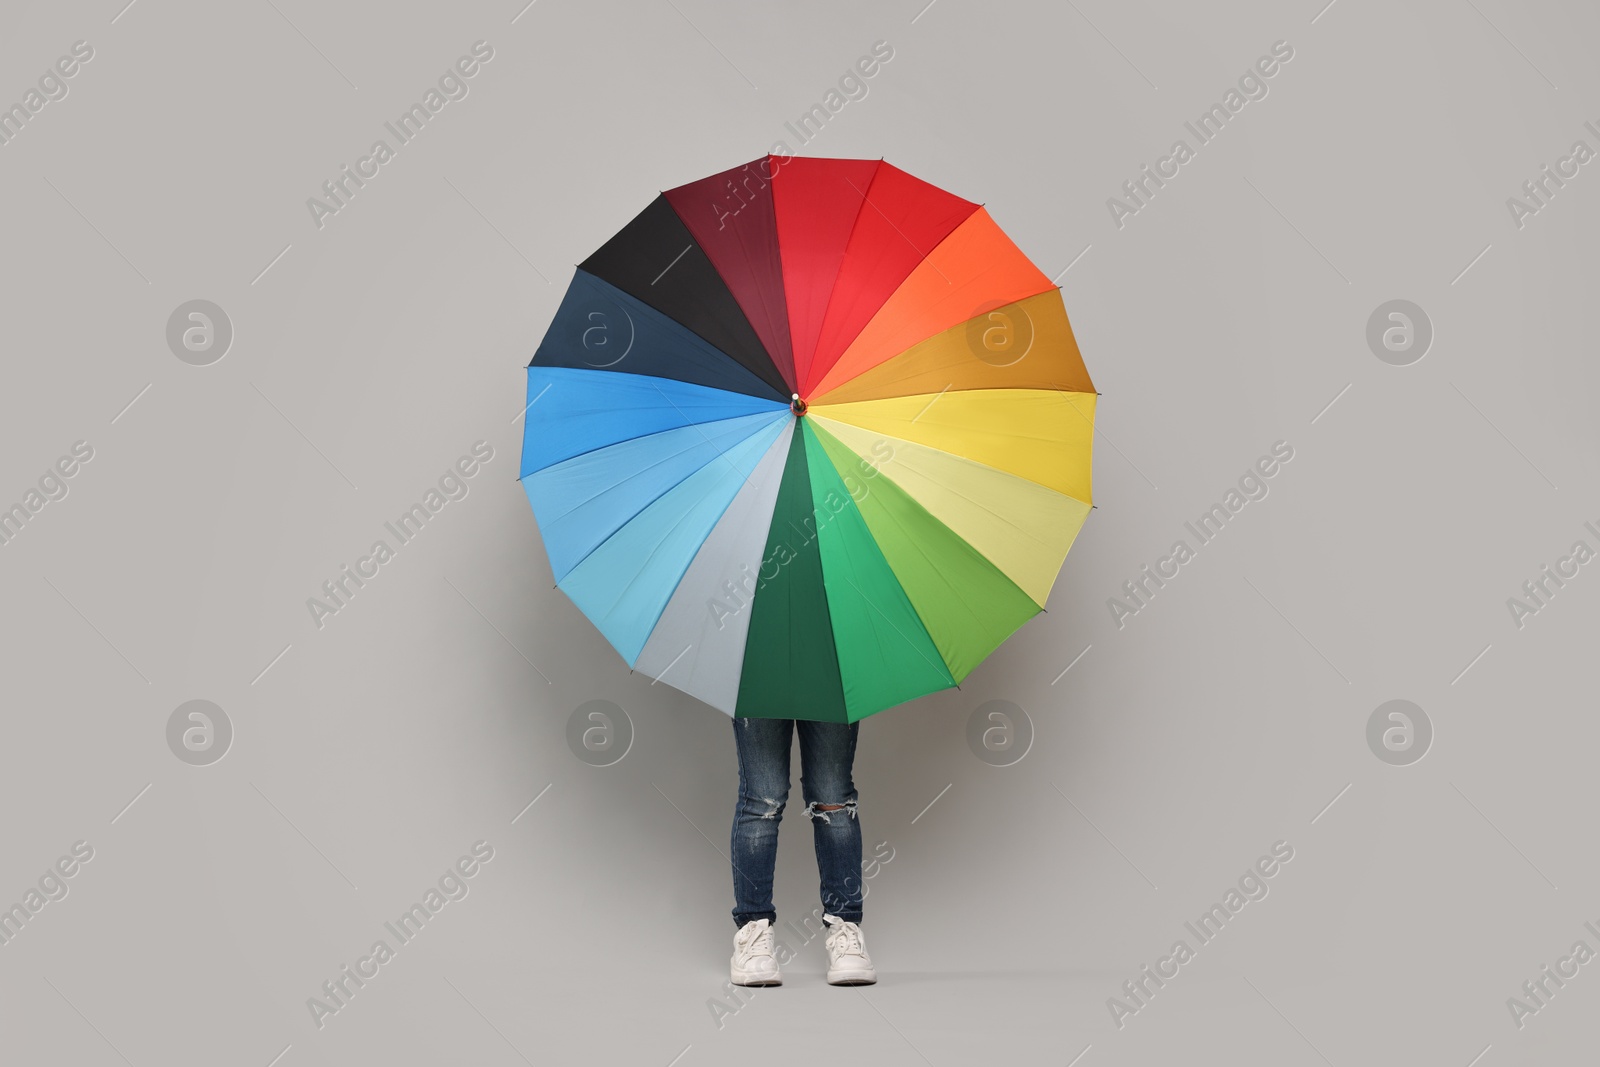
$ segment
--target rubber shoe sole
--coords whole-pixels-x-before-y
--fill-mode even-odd
[[[769,987],[782,985],[781,974],[765,972],[742,972],[731,969],[731,980],[734,985],[749,987]]]
[[[875,970],[862,970],[856,969],[830,973],[827,980],[830,985],[846,986],[865,985],[875,984],[877,980]]]

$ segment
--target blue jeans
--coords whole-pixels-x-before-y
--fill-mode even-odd
[[[773,886],[779,827],[789,792],[791,739],[798,725],[802,765],[801,781],[806,814],[812,825],[824,912],[858,923],[862,917],[862,841],[852,769],[859,725],[784,719],[734,718],[733,723],[739,761],[739,795],[732,828],[730,849],[736,902],[732,913],[736,925],[764,918],[774,922]]]

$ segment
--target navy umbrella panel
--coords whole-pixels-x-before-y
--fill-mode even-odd
[[[671,379],[786,402],[789,396],[688,328],[647,303],[579,267],[532,362],[533,366],[601,370]]]

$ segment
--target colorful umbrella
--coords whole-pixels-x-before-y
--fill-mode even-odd
[[[557,584],[634,668],[734,716],[851,721],[957,683],[1043,605],[1089,508],[1095,391],[1081,359],[1058,289],[1000,230],[985,210],[879,160],[770,157],[665,192],[580,266],[527,372],[527,418],[520,470]]]

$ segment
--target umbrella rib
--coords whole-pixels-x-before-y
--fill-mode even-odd
[[[983,468],[994,473],[1026,482],[1043,490],[1068,499],[1087,504],[1088,502],[1069,493],[1065,493],[1037,481],[1012,472],[1003,470],[992,465],[930,444],[919,442],[889,434],[883,434],[884,439],[912,445],[945,455],[969,464]],[[859,427],[847,420],[831,419],[827,416],[815,415],[818,420],[824,422],[837,422],[860,429],[865,429],[865,427]],[[998,513],[990,512],[1002,518]],[[962,499],[969,499],[963,495]],[[970,502],[977,504],[976,500]]]
[[[672,261],[651,282],[652,287],[680,260],[687,254],[694,245],[692,241]]]
[[[904,583],[900,582],[901,586],[906,595],[908,604],[923,626],[935,648],[938,652],[938,645],[927,625],[926,620],[922,619],[920,612],[918,611],[915,603],[911,598],[909,591],[905,589]],[[923,561],[931,566],[936,570],[939,569],[916,539],[907,537],[907,539]],[[977,614],[972,608],[964,596],[957,592],[954,598],[968,614],[973,620],[977,620]],[[886,514],[884,518],[894,526],[897,531],[903,534],[906,532],[904,527],[896,521],[890,516]],[[954,679],[954,669],[952,664],[945,662],[944,666],[951,674],[952,679]],[[893,573],[893,565],[888,563],[886,552],[885,554],[885,562],[890,568]],[[947,586],[948,591],[955,591],[953,586]],[[940,655],[942,661],[944,658],[944,654],[941,650]],[[896,580],[899,581],[899,575],[896,573]],[[863,521],[865,521],[865,517],[863,513]],[[880,545],[880,552],[883,550]],[[1008,577],[1006,581],[1011,581]],[[954,537],[954,531],[951,532]],[[933,521],[938,522],[935,518]]]
[[[911,503],[927,516],[929,520],[945,530],[963,546],[979,559],[990,566],[1001,578],[1032,603],[1032,598],[1027,595],[1014,580],[974,546],[907,493]],[[897,531],[906,535],[906,540],[916,550],[923,561],[936,571],[942,570],[916,538],[912,537],[904,526],[885,509],[884,514],[885,520],[893,524]],[[979,620],[979,612],[956,587],[950,586],[951,591],[955,593],[955,598],[974,620]]]
[[[707,461],[676,482],[654,498],[647,502],[637,511],[630,515],[614,529],[598,542],[587,549],[582,556],[572,562],[563,573],[569,574],[584,562],[614,536],[624,528],[636,519],[646,510],[669,492],[681,485],[691,477],[709,465],[710,461]],[[567,518],[576,512],[580,508],[584,507],[606,493],[615,489],[622,483],[618,482],[608,487],[600,493],[598,493],[582,502],[574,508],[557,516],[552,516],[550,520],[553,523]],[[751,433],[739,438],[732,447],[737,447],[749,441],[769,428],[770,424],[762,426]],[[629,476],[628,480],[646,471],[651,470],[665,462],[672,457],[666,457],[637,472]],[[656,436],[652,434],[647,435],[641,435],[641,437],[628,439],[623,442],[616,442],[616,444],[622,444],[643,439],[643,437]],[[545,471],[550,470],[560,464],[556,464],[533,473],[532,477]],[[723,451],[718,451],[718,457],[726,460],[726,453]],[[596,449],[580,455],[588,455],[596,451],[601,451],[601,449]],[[717,422],[732,421],[730,420],[711,420],[711,422]],[[677,427],[671,429],[681,429],[689,427]],[[736,416],[735,418],[743,418],[748,416]],[[681,451],[673,455],[682,455]],[[699,431],[704,438],[704,431]],[[737,467],[733,467],[736,474],[737,472]],[[748,481],[749,475],[747,475],[745,480]],[[565,460],[561,463],[569,462],[569,460]],[[670,431],[659,431],[661,432],[671,432]],[[775,416],[777,413],[771,413]],[[753,468],[751,474],[754,474]],[[575,459],[579,457],[571,457]],[[731,461],[727,461],[731,465]]]
[[[671,525],[659,536],[641,565],[637,567],[633,575],[626,583],[606,611],[605,618],[609,619],[613,612],[625,601],[635,585],[639,582],[645,573],[650,570],[652,565],[671,535],[683,526],[689,519],[693,513],[692,509],[685,509]],[[677,584],[682,582],[683,573],[687,573],[687,566],[684,572],[680,573],[672,591],[676,591]],[[700,500],[704,500],[711,490],[710,486],[701,493]],[[612,537],[608,537],[602,545],[617,535],[613,533]],[[658,612],[657,621],[660,621]],[[734,468],[736,474],[738,468]],[[670,592],[667,600],[670,600]],[[595,553],[591,552],[590,557]]]
[[[715,445],[705,434],[700,423],[692,421],[688,417],[676,403],[652,381],[651,385],[674,409],[684,421],[686,426],[695,428],[706,441],[710,445],[715,449]],[[737,473],[738,469],[727,457],[724,451],[719,450],[717,456]],[[748,473],[743,480],[748,481]]]
[[[518,477],[519,481],[531,475],[582,456],[591,454],[613,446],[677,428],[683,428],[740,417],[736,415],[728,415],[709,419],[693,420],[674,402],[667,398],[684,422],[682,427],[664,427],[660,429],[598,444],[578,452],[547,463],[543,466],[523,473]],[[779,402],[770,397],[764,397],[757,394],[711,386],[702,387],[767,404],[778,404]],[[614,412],[620,409],[614,405],[609,407],[593,407],[581,409],[576,415],[568,415],[567,420],[572,421],[578,418],[592,416],[600,411]],[[647,379],[657,392],[661,391],[655,380],[666,380],[688,385],[696,385],[700,383],[686,382],[676,379],[659,379],[653,375],[624,374],[626,377]],[[785,405],[771,407],[744,413],[747,414],[780,414],[788,409]],[[545,367],[547,371],[583,370],[585,368],[575,368],[563,367],[551,368]],[[524,433],[524,447],[527,440],[527,429]],[[562,416],[557,415],[552,418],[559,420]]]
[[[655,560],[670,537],[671,534],[681,528],[690,518],[693,513],[693,509],[686,509],[672,524],[662,536],[657,539],[643,565],[638,568],[633,575],[624,586],[620,593],[605,612],[604,618],[609,619],[613,613],[626,599],[628,595],[646,572],[651,569],[651,565]],[[682,582],[692,564],[692,556],[690,563],[685,565],[684,570],[679,573],[676,580],[668,594],[667,599],[662,605],[661,611],[658,611],[655,617],[655,621],[652,625],[651,632],[659,622],[662,614],[676,592],[678,587]],[[717,517],[716,522],[720,522],[723,517],[731,506],[733,501],[743,489],[753,475],[755,468],[760,466],[760,458],[759,455],[749,474],[744,475],[740,485],[734,492]],[[700,494],[700,500],[704,500],[714,489],[717,483],[713,482],[711,485],[706,487]],[[736,476],[739,472],[739,468],[731,463],[731,461],[726,461]],[[695,553],[698,554],[699,550],[704,544],[706,538],[702,538],[700,542],[696,547]],[[602,545],[608,542],[621,531],[615,532],[602,543]],[[585,557],[586,561],[601,546],[597,546],[589,555]],[[714,521],[713,528],[717,525]],[[705,466],[699,469],[704,470]],[[750,440],[747,437],[745,441]],[[726,460],[726,456],[722,457]],[[781,429],[779,435],[781,436]]]
[[[927,252],[922,251],[877,205],[871,202],[869,194],[872,183],[869,182],[868,192],[863,192],[855,187],[848,177],[841,175],[842,179],[861,195],[863,206],[870,205],[895,231],[920,257],[919,262],[912,267],[913,271],[924,262],[928,263],[939,276],[945,280],[947,286],[953,286],[953,282],[948,277],[931,258],[932,254],[950,238],[952,234],[981,209],[981,205],[976,206],[974,211],[960,221],[948,232],[935,243],[934,247]],[[866,327],[881,311],[883,306],[881,303],[868,319],[850,340],[828,368],[817,383],[817,387],[821,387],[837,367],[840,358],[854,344]],[[858,208],[857,222],[852,227],[852,236],[854,232],[855,226],[859,224],[860,212]],[[892,292],[885,300],[885,304],[893,296]],[[878,172],[874,170],[874,181]],[[831,304],[831,292],[830,294],[830,306]]]
[[[691,443],[680,448],[669,455],[663,455],[653,461],[646,466],[630,473],[620,481],[614,482],[598,493],[580,502],[568,511],[552,516],[552,520],[565,518],[605,494],[619,487],[627,481],[653,470],[692,450],[696,446]],[[659,431],[655,434],[648,434],[614,443],[616,445],[627,444],[650,437],[671,432],[676,429],[684,429],[690,427],[674,427],[667,430]],[[738,438],[733,447],[743,443],[768,428],[768,424],[763,424],[750,433]],[[726,419],[709,420],[704,426],[723,422],[731,422],[741,419],[750,418],[754,416],[732,416]],[[568,463],[581,457],[572,457],[570,459],[543,469],[535,474],[543,473],[563,464]],[[579,455],[589,455],[605,449],[596,449]],[[685,479],[679,479],[674,485],[681,483]],[[634,512],[629,518],[635,517],[639,512]],[[666,491],[670,491],[673,486],[668,486]],[[653,500],[644,504],[646,508]],[[685,478],[695,473],[691,471]],[[754,415],[762,415],[767,413],[758,413]],[[715,445],[707,439],[707,443]],[[701,437],[705,436],[702,431]],[[604,446],[608,448],[614,446]]]
[[[1001,578],[1032,603],[1033,599],[1016,583],[1014,579],[957,532],[899,485],[895,483],[897,489],[904,493],[909,504],[916,509],[930,521],[945,531],[961,545],[979,559],[990,566]],[[894,527],[895,531],[905,536],[905,540],[918,554],[925,563],[936,572],[942,570],[927,552],[918,538],[912,536],[905,525],[888,508],[884,508],[880,513],[885,521]],[[955,598],[974,620],[979,620],[979,613],[963,594],[957,591]],[[900,582],[902,590],[906,592],[908,602],[921,621],[921,614],[917,611],[915,603],[911,603],[910,593],[905,589],[904,582]],[[871,533],[871,525],[867,522],[865,514],[857,505],[858,510]],[[893,565],[888,562],[886,553],[884,553],[885,562],[893,573]],[[849,448],[840,442],[841,447]],[[931,641],[932,632],[928,631]],[[927,630],[926,621],[923,628]],[[897,582],[900,577],[896,574]],[[947,662],[946,667],[951,667]]]
[[[875,626],[873,632],[874,643],[878,653],[879,661],[885,663],[889,661],[888,651],[884,646],[883,641]],[[855,573],[857,569],[857,560],[850,555],[848,546],[841,542],[840,549],[846,559],[850,573]],[[850,578],[849,574],[842,575],[862,597],[866,599],[865,593]],[[876,605],[868,601],[869,605],[881,615],[883,614]],[[855,508],[853,499],[849,507]],[[864,525],[864,516],[861,517]],[[870,536],[870,529],[867,534]],[[859,517],[859,508],[857,512]]]
[[[848,251],[849,243],[859,223],[866,194],[862,193],[862,201],[857,207],[857,213],[852,222],[841,251],[840,270],[835,272],[829,291],[828,300],[823,306],[822,321],[817,324],[818,337],[812,339],[812,349],[808,356],[805,378],[810,379],[816,355],[822,327],[827,324],[827,312],[831,309],[833,297],[843,265],[843,254]],[[876,179],[884,162],[881,158],[873,168],[872,175],[867,184],[869,190]],[[800,392],[809,392],[808,383],[800,380],[798,384]],[[861,193],[848,178],[841,173],[840,177],[856,192]],[[797,365],[796,376],[798,381],[801,377]],[[798,364],[798,353],[794,354]]]
[[[870,197],[867,193],[857,189],[856,191],[862,194],[863,200],[863,204],[872,206],[878,213],[895,231],[922,258],[919,262],[927,262],[932,250],[925,252],[916,245],[878,206],[870,201]],[[940,276],[946,280],[947,284],[951,284],[949,278],[938,267],[937,263],[929,263]],[[854,184],[850,182],[848,177],[841,176],[854,190],[855,188]],[[876,175],[876,171],[873,173]],[[959,227],[959,223],[956,225]]]
[[[953,330],[966,326],[982,316],[974,315],[899,351],[843,381],[829,385],[827,381],[819,382],[812,403],[818,406],[833,403],[848,403],[874,399],[886,399],[909,395],[923,395],[927,390],[888,392],[893,388],[940,371],[948,373],[961,367],[971,358],[970,353],[959,357],[943,356],[943,363],[923,369],[912,368],[901,363],[902,358]],[[853,383],[860,384],[860,380],[867,375],[874,375],[873,390],[882,394],[855,400],[831,401],[829,397]],[[1027,314],[1020,306],[1048,294],[1061,292],[1057,287],[1011,301],[990,309],[989,314],[1015,307]],[[997,387],[985,384],[964,386],[946,386],[959,392],[988,390]],[[1089,389],[1064,391],[1093,392],[1092,383]],[[1031,388],[1027,386],[1000,386],[1004,388]],[[1057,383],[1051,382],[1051,388],[1062,389]]]
[[[857,592],[867,604],[883,618],[897,634],[931,666],[938,668],[942,664],[934,664],[932,660],[929,660],[925,653],[912,642],[910,638],[905,635],[901,630],[867,595],[848,575],[842,575],[845,579]],[[942,666],[948,675],[948,666]],[[898,584],[898,578],[896,580]],[[913,606],[913,612],[915,610]],[[926,632],[925,626],[924,631]],[[909,596],[908,601],[909,604]],[[920,615],[919,620],[920,623]],[[931,634],[930,639],[931,642]]]
[[[958,497],[975,508],[981,511],[1008,526],[1020,536],[1029,540],[1042,547],[1047,548],[1052,547],[1050,542],[1044,540],[1034,535],[1011,519],[983,503],[951,487],[946,486],[944,490]],[[1043,486],[1039,486],[1042,490],[1064,498],[1076,501],[1076,498],[1058,492]],[[945,523],[926,506],[919,501],[916,502],[935,519],[948,527],[948,523]],[[989,468],[999,475],[1008,473],[993,468]],[[1027,483],[1038,486],[1040,483],[1032,482]],[[1018,479],[1022,481],[1029,481],[1026,479]],[[905,491],[903,485],[901,490]],[[963,537],[962,541],[967,541]],[[973,546],[975,551],[977,546]],[[908,497],[910,494],[908,490]]]

